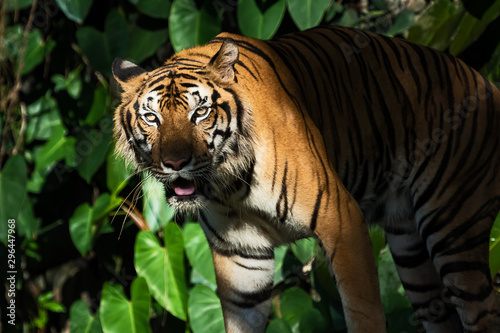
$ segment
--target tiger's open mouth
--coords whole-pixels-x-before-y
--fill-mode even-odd
[[[174,191],[175,195],[180,196],[189,196],[193,195],[196,191],[197,190],[194,182],[186,179],[181,178],[177,178],[171,185]]]
[[[176,209],[191,210],[199,208],[206,200],[205,196],[200,189],[203,186],[197,182],[183,178],[179,177],[169,185],[165,185],[167,202]]]

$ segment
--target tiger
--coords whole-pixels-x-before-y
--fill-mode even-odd
[[[223,32],[206,44],[179,51],[158,68],[148,71],[131,62],[117,57],[112,65],[114,77],[122,89],[121,103],[114,114],[116,150],[140,170],[147,170],[164,186],[166,202],[178,211],[196,215],[211,248],[226,332],[264,332],[268,319],[273,289],[274,247],[308,237],[315,237],[322,248],[340,294],[348,332],[387,332],[368,225],[375,224],[382,226],[403,287],[415,311],[413,318],[427,332],[500,332],[500,303],[494,290],[489,265],[488,240],[494,220],[500,208],[500,89],[456,57],[399,39],[352,28],[328,26],[287,34],[267,41]]]

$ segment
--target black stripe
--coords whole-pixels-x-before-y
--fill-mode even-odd
[[[254,267],[246,266],[246,265],[239,263],[241,262],[235,261],[233,260],[234,263],[239,266],[248,270],[259,271],[265,271],[269,270],[266,268],[258,267]]]
[[[218,233],[208,221],[208,220],[205,214],[200,209],[199,213],[201,222],[206,225],[206,226],[210,231],[218,240],[222,242],[226,242],[227,241],[218,234]]]
[[[313,232],[316,228],[317,222],[317,218],[318,216],[321,203],[321,199],[323,195],[323,190],[321,189],[318,190],[317,196],[313,213],[311,219],[310,224],[310,228]]]
[[[392,253],[392,256],[396,265],[400,267],[409,268],[413,268],[421,265],[426,261],[429,259],[429,254],[428,254],[426,249],[425,248],[421,248],[421,249],[418,253],[409,255],[397,255],[396,253]]]
[[[238,256],[245,259],[264,260],[274,260],[274,248],[259,248],[260,253],[250,253],[249,251],[257,251],[254,249],[250,249],[248,252],[245,252],[245,249],[240,249],[236,248],[230,249],[224,249],[216,246],[208,240],[210,246],[214,251],[223,256],[227,257]]]
[[[422,293],[426,293],[426,292],[438,289],[442,289],[444,287],[440,284],[415,284],[407,282],[401,280],[402,284],[403,288],[404,286],[405,291],[417,292]]]
[[[470,271],[478,271],[484,274],[491,283],[491,279],[489,265],[486,263],[479,262],[461,261],[456,261],[454,262],[450,262],[443,265],[442,266],[439,271],[439,275],[443,278],[448,274],[459,273]]]
[[[272,283],[264,289],[256,292],[246,292],[234,290],[235,294],[241,297],[244,301],[237,301],[229,298],[221,297],[224,300],[230,302],[238,307],[243,308],[252,308],[270,299],[272,292]]]
[[[287,184],[287,179],[288,163],[286,160],[281,185],[281,191],[278,200],[276,204],[276,208],[277,216],[280,222],[283,223],[286,221],[288,214],[288,207]]]

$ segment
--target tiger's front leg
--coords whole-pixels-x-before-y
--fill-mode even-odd
[[[212,249],[219,296],[221,302],[226,330],[228,332],[264,332],[270,308],[274,274],[274,257],[272,254],[268,255],[257,254],[253,255],[247,254],[243,255],[218,253],[216,250]]]
[[[341,184],[337,183],[339,187],[329,193],[337,193],[328,200],[323,201],[316,221],[312,228],[317,237],[321,242],[326,255],[329,259],[341,298],[349,333],[379,333],[386,332],[386,324],[380,297],[378,278],[370,239],[367,226],[364,221],[361,211],[353,198]]]

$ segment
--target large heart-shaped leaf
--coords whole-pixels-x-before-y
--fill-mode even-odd
[[[331,0],[287,0],[288,10],[293,20],[297,26],[300,30],[304,30],[318,25],[321,21],[326,10]]]
[[[307,264],[312,258],[315,254],[316,242],[313,238],[304,238],[306,239],[301,239],[291,244],[291,249],[294,254],[299,261],[303,264]]]
[[[106,180],[107,182],[107,186],[111,193],[117,195],[123,188],[127,183],[128,179],[132,173],[132,172],[123,159],[123,158],[113,153],[114,149],[110,149],[107,158],[106,166],[107,170],[107,176]]]
[[[131,0],[130,2],[134,3],[139,11],[149,16],[156,18],[168,19],[171,5],[171,0],[164,0],[160,1],[156,0]]]
[[[252,37],[262,39],[268,39],[274,36],[282,21],[285,11],[285,0],[279,0],[273,4],[264,12],[261,11],[256,2],[261,0],[241,0],[238,4],[237,12],[238,24],[243,34]]]
[[[56,0],[56,2],[59,7],[64,13],[68,18],[80,24],[82,24],[89,11],[91,6],[92,6],[93,0]]]
[[[31,5],[33,1],[34,0],[4,0],[3,7],[1,8],[7,12],[10,11],[23,9]]]
[[[110,210],[114,208],[110,206],[111,200],[110,195],[107,193],[100,195],[92,207],[86,203],[78,206],[73,215],[69,221],[69,226],[70,236],[75,246],[82,255],[86,254],[91,249],[94,238],[97,231],[94,227],[94,223]]]
[[[144,277],[148,284],[151,293],[158,303],[174,315],[182,320],[186,320],[187,300],[187,291],[184,262],[184,250],[182,232],[178,226],[174,223],[169,223],[164,229],[163,236],[164,234],[165,247],[161,247],[158,240],[152,232],[146,231],[142,231],[138,233],[135,244],[135,251],[134,264],[138,275]]]
[[[278,318],[271,321],[266,330],[266,333],[292,333],[292,331],[286,320],[285,320],[281,318]]]
[[[166,203],[165,194],[163,185],[156,180],[151,176],[147,176],[142,185],[143,197],[143,203],[144,207],[143,211],[143,215],[148,224],[150,230],[154,232],[167,225],[171,220],[175,214],[175,210]]]
[[[79,135],[75,148],[76,148],[76,160],[78,164],[76,168],[81,177],[90,183],[92,177],[105,160],[106,154],[110,146],[112,131],[102,131],[88,128],[84,128]]]
[[[127,23],[124,17],[116,10],[112,10],[106,17],[104,33],[99,31],[93,27],[84,26],[77,30],[76,35],[78,43],[89,60],[90,63],[95,70],[105,74],[111,75],[111,64],[115,57],[126,57],[128,50],[128,42]]]
[[[184,236],[186,253],[190,263],[197,272],[207,280],[213,284],[216,285],[215,275],[212,257],[208,242],[202,229],[198,223],[186,223],[184,227]]]
[[[205,285],[197,285],[190,291],[189,302],[189,315],[191,327],[194,333],[203,333],[207,332],[214,333],[221,333],[225,332],[225,329],[220,301],[214,291]]]
[[[122,333],[126,332],[141,333],[151,332],[149,325],[149,313],[151,301],[150,294],[148,290],[148,286],[144,278],[138,277],[132,282],[131,289],[131,300],[129,301],[125,296],[121,285],[112,285],[105,283],[103,287],[100,310],[100,314],[103,330],[107,333]]]
[[[208,7],[198,8],[194,0],[174,0],[170,13],[169,24],[170,39],[175,51],[178,52],[182,49],[206,43],[221,31],[221,23],[219,18],[213,14],[209,12]]]
[[[286,290],[281,294],[279,298],[280,306],[280,311],[282,316],[288,323],[292,329],[293,332],[297,332],[300,323],[300,319],[310,310],[313,309],[313,304],[312,300],[308,294],[303,290],[297,287],[293,287]]]
[[[168,29],[163,29],[154,31],[143,29],[137,26],[133,26],[128,29],[129,41],[129,46],[127,55],[127,59],[136,63],[140,63],[145,59],[153,55],[160,46],[167,41],[168,37]]]
[[[0,173],[0,225],[0,241],[6,244],[8,235],[8,226],[7,221],[11,219],[16,220],[23,204],[26,194],[26,186],[27,182],[26,167],[25,161],[21,155],[12,155],[7,161]]]
[[[98,333],[102,332],[102,329],[98,312],[93,316],[90,312],[88,307],[86,303],[81,300],[77,300],[71,305],[70,312],[70,333]]]
[[[42,97],[27,107],[27,112],[29,116],[28,124],[26,130],[26,142],[29,143],[35,140],[46,140],[50,139],[56,129],[64,126],[58,109],[56,100],[49,95],[47,95]]]
[[[64,127],[56,127],[50,140],[44,144],[42,148],[37,153],[35,160],[35,172],[39,171],[43,173],[44,169],[48,168],[58,161],[74,153],[75,145],[75,138],[65,136],[65,131]]]

